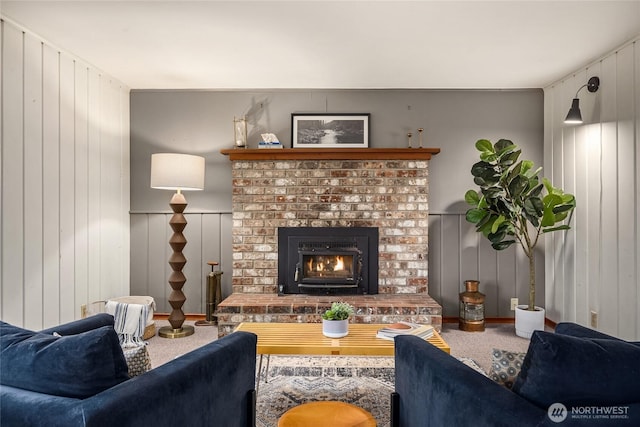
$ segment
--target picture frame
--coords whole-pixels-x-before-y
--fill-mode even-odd
[[[369,143],[370,113],[348,113],[344,114],[322,113],[291,113],[291,132],[292,148],[368,148]]]

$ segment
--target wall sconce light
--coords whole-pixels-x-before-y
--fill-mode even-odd
[[[182,270],[187,261],[182,251],[187,242],[182,232],[188,223],[183,214],[187,203],[182,191],[203,190],[205,178],[205,157],[173,153],[156,153],[151,156],[151,188],[177,191],[171,199],[170,204],[173,214],[169,222],[170,227],[174,231],[168,243],[173,251],[169,259],[169,264],[172,270],[168,280],[172,290],[169,296],[168,301],[172,309],[168,319],[170,326],[160,327],[159,336],[166,338],[180,338],[188,336],[194,333],[194,327],[190,325],[183,325],[185,317],[182,307],[186,299],[182,289],[187,279]]]
[[[578,94],[583,88],[587,87],[587,90],[592,93],[596,92],[599,88],[600,81],[599,77],[595,76],[589,79],[587,84],[584,85],[579,88],[574,98],[570,109],[564,121],[565,124],[579,124],[583,123],[581,112],[579,106],[579,101]]]

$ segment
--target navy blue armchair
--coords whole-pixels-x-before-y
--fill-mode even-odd
[[[576,426],[587,425],[610,426],[640,426],[640,345],[629,343],[572,323],[560,323],[555,333],[535,331],[520,373],[510,390],[465,365],[453,357],[425,341],[413,336],[400,336],[395,339],[395,391],[391,396],[391,427],[488,426],[492,427],[533,426]]]
[[[228,427],[242,427],[255,426],[255,390],[256,336],[250,333],[236,332],[201,347],[136,377],[119,379],[117,384],[87,397],[73,397],[44,393],[14,386],[21,378],[21,374],[43,361],[30,362],[14,359],[10,364],[4,359],[0,378],[0,423],[3,427],[20,426],[90,426],[95,427],[158,426],[193,426],[218,425]],[[40,345],[37,340],[48,340],[54,331],[64,337],[85,334],[93,330],[105,330],[111,338],[114,318],[105,313],[43,331],[35,337],[35,345]],[[11,352],[9,341],[25,331],[3,323],[3,355]],[[77,372],[77,380],[83,382],[83,372]],[[114,366],[120,362],[116,353]]]

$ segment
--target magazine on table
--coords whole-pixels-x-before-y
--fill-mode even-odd
[[[394,340],[394,337],[400,335],[414,335],[423,338],[425,340],[433,336],[434,328],[430,325],[424,325],[403,321],[401,321],[396,323],[390,324],[378,330],[376,337],[389,340]]]

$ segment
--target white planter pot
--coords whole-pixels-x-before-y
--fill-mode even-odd
[[[340,338],[348,335],[348,320],[327,320],[323,319],[322,322],[323,331],[323,335],[330,338]]]
[[[534,311],[527,310],[528,305],[517,305],[515,312],[515,321],[516,335],[528,339],[530,338],[534,330],[544,330],[545,312],[544,308],[536,306]]]

